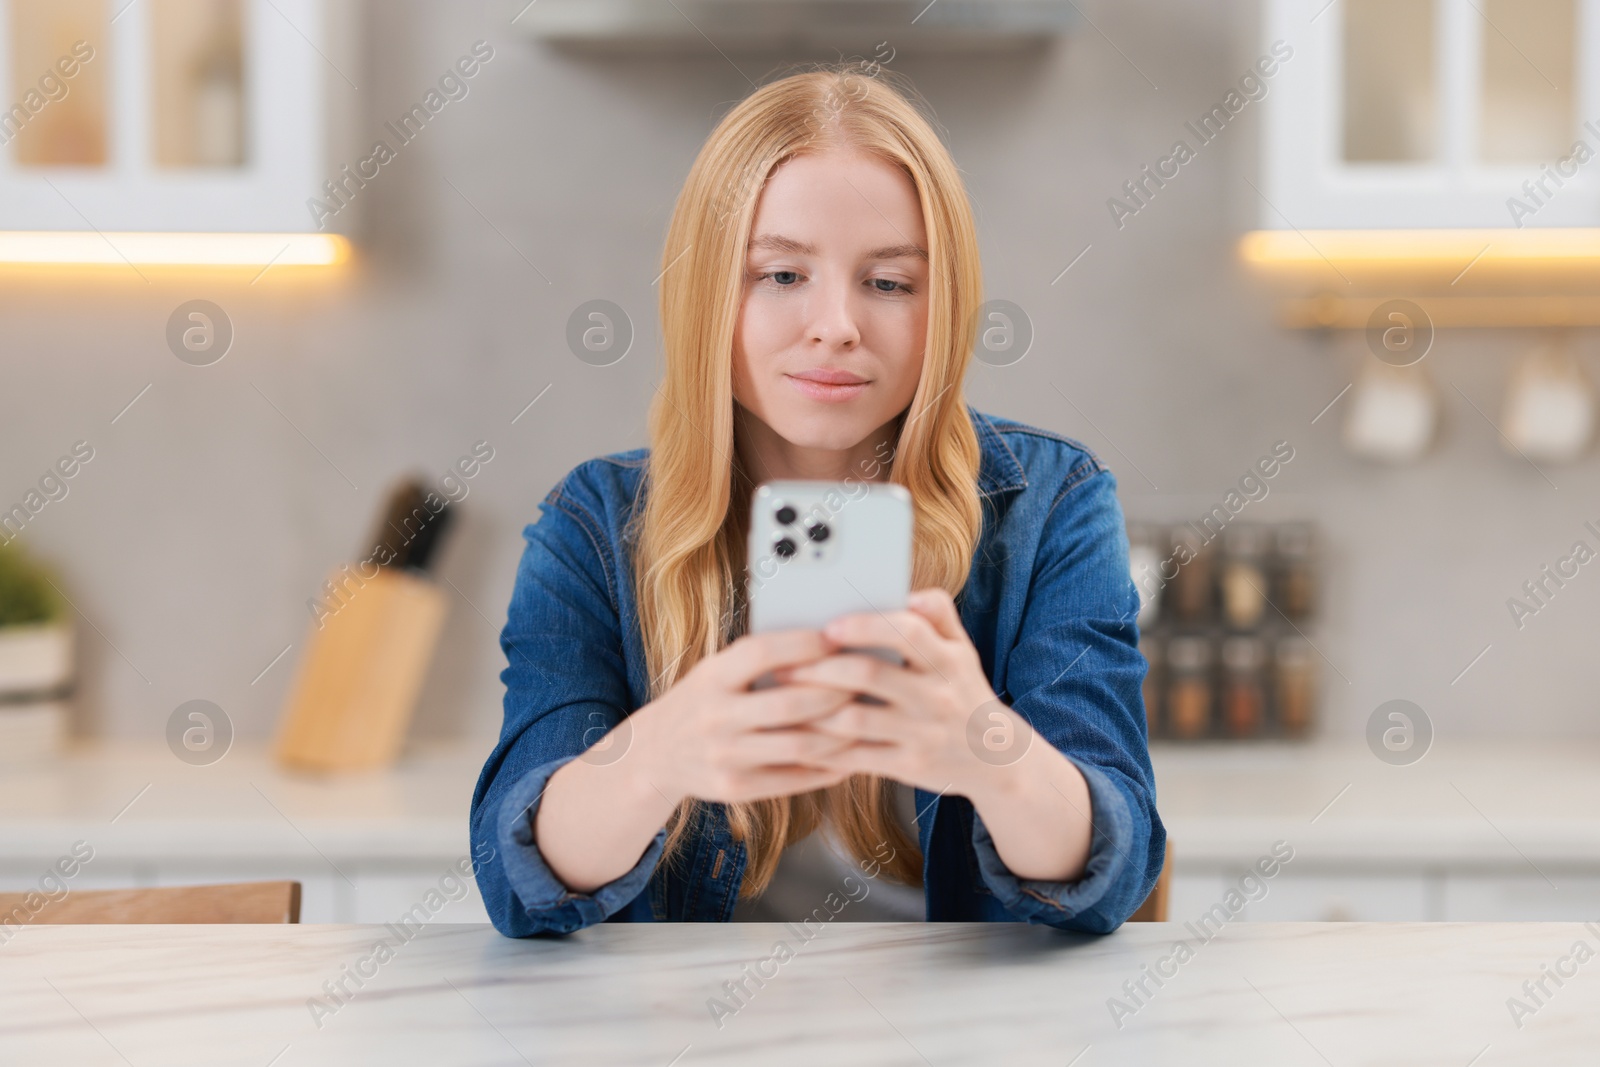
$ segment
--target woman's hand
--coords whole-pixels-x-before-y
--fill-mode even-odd
[[[853,700],[850,692],[823,686],[795,685],[748,691],[752,681],[767,672],[820,659],[831,650],[819,631],[791,630],[743,636],[698,663],[667,692],[630,716],[634,752],[649,783],[673,806],[686,795],[717,802],[740,802],[799,793],[832,785],[847,778],[850,772],[825,763],[852,741],[806,728],[806,724],[833,713]]]
[[[1090,852],[1093,808],[1084,776],[1075,764],[1048,743],[1036,742],[1028,722],[996,697],[948,592],[932,587],[913,593],[907,611],[853,614],[836,619],[822,633],[835,648],[884,646],[897,650],[908,662],[902,668],[867,654],[836,652],[819,660],[778,671],[780,681],[829,686],[879,697],[887,706],[852,703],[810,725],[810,729],[853,742],[822,762],[831,767],[888,777],[938,794],[953,793],[969,798],[988,829],[999,857],[1017,878],[1070,882],[1083,876]]]
[[[769,670],[814,660],[829,652],[821,632],[797,630],[742,637],[695,665],[665,693],[628,716],[578,758],[567,762],[551,776],[533,820],[536,842],[551,872],[572,892],[592,892],[629,871],[685,796],[723,802],[747,801],[823,788],[845,779],[850,771],[818,764],[851,742],[807,729],[805,723],[834,712],[853,698],[851,692],[800,684],[748,692],[751,681]]]
[[[885,707],[854,702],[811,724],[812,730],[856,742],[827,760],[828,765],[887,777],[928,790],[974,796],[1026,750],[1031,731],[1026,722],[998,700],[985,675],[980,658],[963,626],[951,596],[943,589],[931,588],[912,593],[907,611],[856,613],[838,618],[822,631],[832,653],[814,662],[778,671],[779,681],[830,686],[871,695],[887,702]],[[903,668],[864,653],[839,651],[846,646],[894,648],[907,660]]]

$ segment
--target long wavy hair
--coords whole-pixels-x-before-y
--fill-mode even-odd
[[[914,505],[913,588],[942,587],[955,596],[964,587],[983,523],[977,476],[981,452],[962,392],[983,290],[973,214],[958,170],[908,82],[876,66],[837,64],[806,69],[758,88],[721,119],[698,155],[676,202],[663,252],[660,300],[666,372],[649,411],[650,452],[632,534],[636,600],[651,681],[650,699],[662,695],[698,661],[729,644],[745,627],[744,557],[752,483],[738,465],[732,378],[734,336],[745,285],[747,249],[759,194],[775,167],[798,155],[844,146],[873,154],[908,174],[918,193],[928,240],[930,274],[927,340],[919,386],[897,425],[888,478],[908,488]],[[875,860],[892,880],[920,886],[922,854],[894,817],[890,780],[860,773],[825,790],[726,806],[731,833],[749,850],[742,895],[757,895],[768,886],[783,848],[830,820],[853,857],[864,863]],[[706,803],[689,797],[669,819],[666,857],[675,858]]]

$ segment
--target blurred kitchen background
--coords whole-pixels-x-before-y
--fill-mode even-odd
[[[1156,566],[1211,516],[1210,581],[1186,616],[1170,585],[1148,609],[1160,807],[1175,841],[1174,919],[1200,912],[1279,838],[1297,855],[1248,917],[1322,919],[1578,918],[1600,907],[1600,716],[1600,584],[1575,543],[1599,553],[1600,459],[1590,442],[1600,289],[1600,6],[1593,0],[883,0],[384,0],[3,0],[0,10],[0,497],[11,554],[0,575],[12,731],[0,757],[0,888],[25,888],[78,838],[99,850],[74,884],[100,887],[292,876],[306,884],[306,920],[382,921],[408,908],[466,848],[466,801],[501,719],[502,626],[526,525],[555,481],[585,458],[646,444],[644,416],[660,371],[656,289],[667,217],[693,157],[721,114],[794,61],[850,59],[909,75],[937,115],[974,200],[995,316],[967,381],[973,406],[1083,439],[1115,470],[1137,557]],[[371,751],[343,772],[281,758],[296,703],[324,710],[332,697],[306,692],[330,579],[365,558],[404,478],[451,500],[430,557],[393,594],[404,635],[352,635],[319,669],[403,676],[379,716],[404,752]],[[1285,729],[1287,670],[1301,687],[1295,729]],[[300,754],[339,744],[305,726]],[[1299,580],[1310,584],[1303,612],[1280,604]],[[443,917],[482,919],[474,898]]]

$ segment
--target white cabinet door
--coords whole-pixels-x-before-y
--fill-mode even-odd
[[[1221,872],[1188,873],[1180,870],[1174,872],[1169,889],[1167,921],[1180,922],[1193,920],[1223,898],[1229,886]]]
[[[1264,896],[1246,905],[1245,917],[1251,921],[1426,921],[1436,916],[1430,915],[1428,879],[1425,875],[1385,874],[1339,875],[1302,874],[1287,870],[1267,882]]]
[[[440,863],[436,868],[421,868],[406,871],[364,872],[355,875],[354,914],[350,921],[361,923],[388,923],[409,915],[411,922],[487,923],[489,919],[473,876],[461,877],[459,871]]]
[[[1230,890],[1238,893],[1244,907],[1226,922],[1249,921],[1294,922],[1315,921],[1425,921],[1439,919],[1440,876],[1421,873],[1359,874],[1305,873],[1283,868],[1274,878],[1245,881],[1243,868],[1233,872],[1188,872],[1173,875],[1168,920],[1196,922],[1207,913],[1214,914],[1213,929],[1228,908]],[[1219,904],[1225,911],[1211,912]]]
[[[147,866],[100,863],[92,861],[80,866],[74,877],[62,879],[69,893],[81,890],[122,889],[147,887],[156,884],[154,869]],[[47,873],[51,873],[49,862],[42,861],[32,864],[9,863],[0,867],[0,893],[24,893],[41,890],[41,884]],[[54,881],[49,881],[42,888],[54,890]]]
[[[1588,0],[1266,0],[1262,51],[1278,41],[1294,51],[1270,81],[1265,95],[1259,216],[1264,229],[1511,228],[1522,226],[1596,226],[1600,220],[1600,3]]]
[[[1448,921],[1600,921],[1600,875],[1575,875],[1548,870],[1549,882],[1538,874],[1506,875],[1453,873],[1445,881],[1443,920]]]
[[[107,2],[37,31],[39,0],[0,1],[0,231],[303,233],[320,229],[307,205],[335,177],[333,142],[346,138],[356,99],[352,6],[344,0],[238,0],[240,25],[232,38],[243,65],[230,82],[233,108],[198,79],[185,97],[164,89],[170,68],[193,69],[190,53],[171,55],[162,48],[186,24],[159,0]],[[196,127],[233,121],[234,130],[219,136],[242,144],[240,159],[224,164],[190,157],[172,158],[163,131],[175,110]],[[98,94],[78,137],[54,139],[64,148],[30,160],[27,140],[71,108],[84,108],[88,93]],[[80,64],[67,43],[76,39],[88,61]],[[77,70],[70,79],[56,71]],[[97,147],[81,151],[85,139]]]

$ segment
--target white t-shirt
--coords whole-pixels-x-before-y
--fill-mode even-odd
[[[926,921],[924,888],[890,881],[882,870],[873,878],[849,855],[830,822],[825,819],[818,829],[783,850],[773,879],[760,898],[740,897],[731,920],[737,922],[794,922],[810,919],[821,921]],[[914,790],[894,781],[893,794],[895,814],[913,842],[918,840]]]

